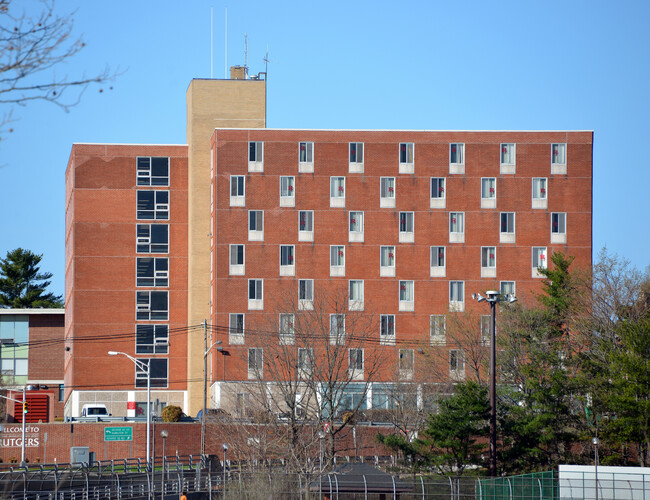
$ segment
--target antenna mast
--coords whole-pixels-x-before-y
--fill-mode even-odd
[[[227,54],[227,6],[225,9],[225,65],[224,70],[225,74],[223,78],[228,79],[228,75]]]
[[[248,48],[247,33],[245,33],[245,62],[244,66],[245,70],[245,77],[248,77]]]

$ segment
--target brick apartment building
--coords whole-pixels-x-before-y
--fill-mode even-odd
[[[388,404],[378,395],[397,383],[420,384],[422,372],[436,373],[425,382],[443,383],[465,377],[465,353],[446,336],[451,318],[464,317],[476,322],[477,337],[483,330],[487,308],[470,300],[471,293],[494,289],[529,301],[541,282],[537,267],[543,267],[555,249],[576,257],[577,267],[591,264],[592,230],[592,132],[279,130],[266,128],[266,88],[263,79],[193,80],[187,93],[187,146],[74,144],[66,175],[66,327],[66,414],[75,415],[86,401],[109,403],[113,414],[133,414],[145,401],[146,376],[126,357],[108,357],[107,351],[121,351],[151,364],[153,399],[180,405],[190,415],[202,408],[204,359],[207,363],[208,405],[242,415],[261,378],[272,392],[278,377],[278,346],[294,346],[300,367],[308,347],[294,336],[303,311],[319,312],[329,336],[359,334],[351,325],[355,316],[369,318],[362,342],[351,347],[343,341],[347,377],[367,387],[362,409]],[[318,298],[342,293],[344,300],[328,310]],[[367,361],[380,360],[371,370]]]

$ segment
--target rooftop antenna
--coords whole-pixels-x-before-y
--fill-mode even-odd
[[[267,48],[265,56],[263,59],[263,61],[265,64],[265,80],[268,80],[268,63],[272,61],[269,60],[269,52],[268,45],[267,43]]]
[[[247,33],[245,33],[245,62],[244,66],[245,70],[245,77],[248,77],[248,48]]]
[[[210,64],[211,68],[210,77],[212,80],[213,76],[213,64],[214,60],[213,51],[214,46],[213,41],[213,7],[211,7],[211,49]]]
[[[224,78],[227,79],[228,77],[228,73],[227,52],[227,6],[225,9],[225,64],[224,71],[225,73]]]

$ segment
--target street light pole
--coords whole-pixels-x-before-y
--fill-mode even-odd
[[[203,326],[204,334],[203,379],[203,407],[201,415],[201,452],[202,458],[205,454],[206,428],[207,395],[207,357],[214,347],[222,344],[222,341],[215,341],[208,349],[207,340],[207,320],[204,320]]]
[[[496,393],[496,305],[500,302],[506,302],[513,303],[518,299],[512,294],[502,296],[498,291],[488,290],[485,298],[480,294],[472,294],[472,298],[480,302],[487,301],[490,305],[491,312],[490,331],[490,376],[489,393],[490,405],[489,428],[489,473],[491,477],[496,477],[497,473],[497,444]]]
[[[161,430],[161,436],[163,440],[162,463],[161,487],[161,499],[164,500],[165,495],[164,494],[164,486],[165,476],[166,464],[165,451],[166,439],[168,436],[168,430]]]
[[[111,351],[107,351],[109,356],[123,355],[132,361],[136,366],[138,368],[145,371],[147,375],[147,404],[146,427],[146,458],[148,466],[151,467],[151,457],[150,453],[151,449],[150,444],[151,437],[150,433],[151,413],[150,403],[151,399],[150,397],[151,393],[151,373],[150,364],[137,359],[123,352]]]

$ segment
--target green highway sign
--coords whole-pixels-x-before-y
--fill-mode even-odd
[[[104,435],[105,441],[133,441],[133,433],[131,427],[105,427],[104,431]]]

